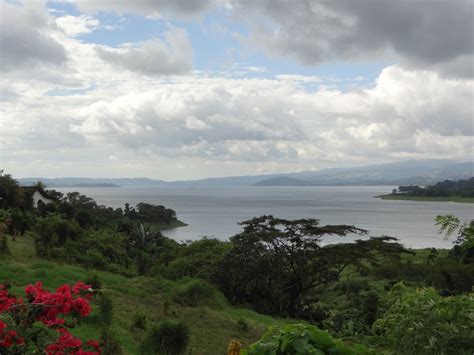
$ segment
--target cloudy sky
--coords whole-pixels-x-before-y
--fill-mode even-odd
[[[79,2],[35,2],[2,1],[0,7],[0,167],[17,177],[37,176],[48,177],[80,176],[97,177],[125,177],[144,176],[170,180],[261,173],[285,172],[360,165],[421,158],[472,159],[474,126],[473,0],[337,0],[333,1],[251,0],[83,0]]]

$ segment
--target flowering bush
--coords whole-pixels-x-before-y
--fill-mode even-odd
[[[33,285],[28,285],[25,289],[26,298],[18,298],[10,294],[8,285],[0,285],[0,354],[6,354],[45,353],[49,355],[61,355],[65,354],[84,355],[97,355],[101,353],[99,342],[91,340],[83,344],[82,340],[74,337],[68,330],[76,325],[79,318],[88,316],[91,311],[89,300],[93,294],[90,286],[78,281],[74,286],[66,285],[60,286],[54,293],[44,289],[40,281]]]

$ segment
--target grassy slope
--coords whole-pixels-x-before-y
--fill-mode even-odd
[[[374,196],[376,198],[380,198],[386,200],[401,200],[422,201],[445,202],[449,202],[470,203],[474,203],[474,197],[460,197],[456,196],[438,197],[420,196],[416,196],[396,195],[389,194],[385,195]]]
[[[202,354],[225,354],[230,339],[237,339],[245,346],[256,341],[270,325],[284,325],[286,321],[262,315],[246,309],[240,309],[229,306],[222,298],[219,302],[220,306],[211,308],[205,307],[182,307],[172,302],[167,315],[164,315],[163,304],[168,292],[176,286],[175,282],[143,277],[127,278],[119,275],[98,271],[93,272],[98,274],[104,289],[112,298],[114,302],[114,315],[113,328],[126,354],[133,354],[137,353],[137,347],[144,334],[131,328],[133,315],[139,312],[144,312],[147,316],[150,324],[166,318],[176,318],[184,320],[189,326],[191,330],[191,339],[190,346],[193,355]],[[41,280],[46,288],[53,289],[62,284],[84,280],[92,271],[81,267],[46,260],[36,257],[31,237],[18,237],[15,242],[9,240],[10,256],[0,256],[0,282],[8,281],[12,284],[12,292],[18,295],[24,295],[23,289],[25,285]],[[73,330],[74,335],[88,339],[98,338],[99,330],[91,323],[85,322]],[[249,323],[249,329],[245,331],[239,329],[236,322],[239,318],[243,318]]]

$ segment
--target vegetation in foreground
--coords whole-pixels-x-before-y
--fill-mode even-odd
[[[169,353],[218,354],[224,352],[231,339],[238,339],[249,354],[280,354],[329,353],[366,354],[370,353],[403,354],[471,354],[474,348],[472,323],[474,315],[472,288],[474,281],[474,221],[463,222],[452,216],[439,216],[436,222],[446,236],[456,235],[455,244],[451,250],[408,250],[388,236],[368,238],[366,230],[346,225],[320,225],[316,219],[287,220],[264,215],[242,223],[243,230],[227,242],[209,238],[187,243],[177,243],[160,234],[140,207],[120,214],[94,205],[94,201],[82,195],[67,196],[56,203],[35,209],[28,206],[27,198],[9,176],[0,179],[0,196],[9,201],[0,212],[3,233],[0,237],[0,276],[12,295],[21,295],[26,285],[41,281],[47,289],[82,281],[97,293],[90,316],[82,321],[74,320],[71,335],[79,340],[98,339],[103,354]],[[343,237],[349,233],[358,233],[362,237],[357,242],[322,246],[321,242],[327,234]],[[164,211],[160,206],[146,205],[145,211]],[[4,312],[0,317],[8,327],[14,326]],[[0,346],[5,348],[5,333],[0,333]],[[39,303],[37,312],[47,306]],[[9,315],[11,307],[4,308]]]

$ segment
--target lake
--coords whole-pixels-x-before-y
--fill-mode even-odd
[[[269,214],[286,219],[309,218],[317,218],[324,224],[348,224],[369,230],[372,236],[388,235],[399,238],[407,247],[440,247],[451,248],[452,240],[445,240],[438,234],[433,219],[437,214],[452,214],[464,220],[474,218],[474,204],[445,202],[394,201],[377,199],[372,196],[391,192],[393,186],[360,186],[296,187],[214,186],[216,187],[150,187],[88,188],[57,188],[61,192],[77,191],[93,198],[100,204],[113,207],[123,207],[126,202],[133,206],[140,202],[163,205],[176,211],[179,219],[189,224],[188,226],[164,231],[165,235],[178,241],[198,239],[203,236],[214,236],[221,239],[226,239],[242,230],[237,223],[264,214]],[[333,237],[326,238],[326,243],[354,240],[354,235],[345,238]]]

